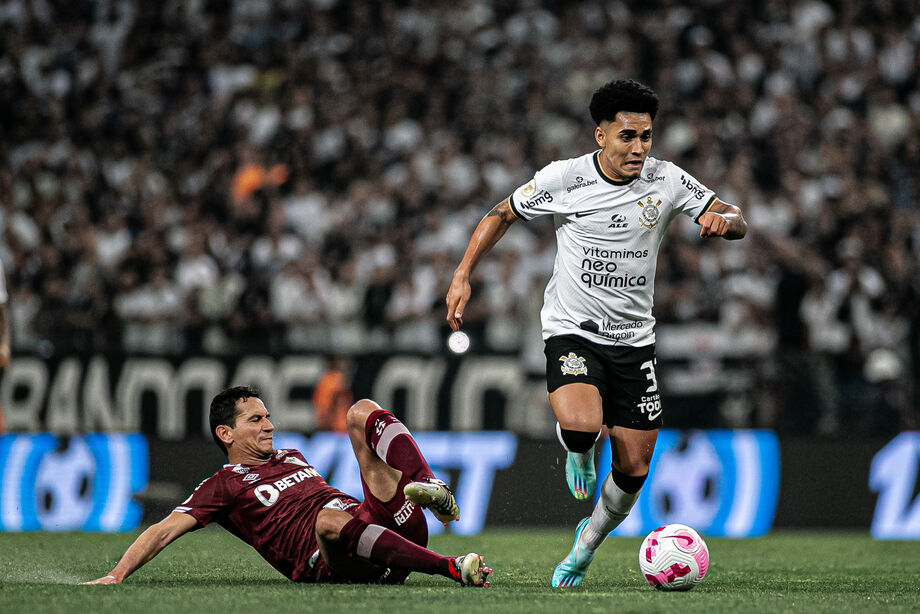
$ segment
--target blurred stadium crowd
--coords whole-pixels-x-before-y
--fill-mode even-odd
[[[0,240],[0,254],[8,274],[14,354],[60,355],[102,352],[159,354],[408,351],[443,352],[444,293],[473,226],[489,209],[548,162],[595,148],[587,103],[594,88],[613,78],[635,77],[654,87],[663,98],[651,155],[674,161],[745,212],[751,230],[737,243],[699,240],[689,220],[674,225],[663,245],[657,282],[656,315],[661,325],[705,326],[727,340],[743,339],[750,382],[747,409],[725,423],[831,434],[918,428],[918,326],[920,318],[920,23],[915,0],[784,0],[675,2],[398,1],[298,0],[97,0],[6,0],[0,3]],[[534,374],[543,371],[538,313],[554,254],[553,223],[546,219],[516,225],[482,266],[465,320],[478,351],[518,352]]]

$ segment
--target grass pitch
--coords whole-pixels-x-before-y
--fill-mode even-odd
[[[310,585],[290,583],[271,568],[253,550],[216,526],[183,537],[119,586],[82,586],[78,583],[105,575],[137,534],[0,534],[0,612],[7,614],[178,612],[346,612],[368,614],[440,611],[532,613],[629,612],[920,612],[920,542],[879,542],[857,533],[780,533],[756,540],[707,539],[713,564],[704,582],[688,593],[657,592],[644,583],[636,562],[640,539],[614,538],[605,542],[582,586],[565,590],[551,589],[549,583],[553,567],[571,548],[570,530],[492,530],[474,538],[443,536],[432,539],[431,547],[441,553],[461,554],[474,550],[485,555],[495,572],[489,589],[464,589],[443,578],[413,574],[404,586]]]

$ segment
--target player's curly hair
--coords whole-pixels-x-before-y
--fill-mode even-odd
[[[614,121],[618,112],[648,113],[651,119],[654,120],[659,107],[659,99],[656,93],[649,87],[631,79],[625,80],[615,80],[607,83],[594,92],[589,107],[592,119],[599,125],[604,121]]]
[[[236,402],[250,398],[261,398],[259,389],[249,386],[235,386],[222,391],[214,397],[210,405],[209,420],[211,435],[215,442],[226,455],[228,450],[216,434],[216,426],[223,425],[233,428],[240,412]]]

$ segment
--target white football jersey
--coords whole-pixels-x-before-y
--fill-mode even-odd
[[[557,335],[576,334],[598,343],[642,346],[654,343],[653,290],[659,245],[670,222],[680,212],[696,220],[707,211],[716,198],[714,193],[673,163],[648,157],[639,178],[625,182],[613,180],[602,171],[598,159],[599,150],[573,159],[552,162],[537,173],[531,181],[515,190],[509,201],[515,215],[526,221],[547,213],[554,215],[557,249],[553,273],[546,288],[541,316],[544,339]]]

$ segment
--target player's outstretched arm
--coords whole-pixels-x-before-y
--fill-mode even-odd
[[[107,575],[83,584],[117,584],[155,557],[160,551],[177,538],[193,529],[198,523],[191,515],[174,512],[163,520],[145,530],[126,551],[119,562]]]
[[[462,259],[455,271],[446,297],[447,311],[447,320],[452,330],[457,331],[462,323],[462,316],[471,293],[469,279],[480,260],[501,238],[510,226],[517,218],[511,209],[509,197],[494,207],[479,223],[475,229]]]
[[[747,225],[738,207],[716,199],[707,212],[700,216],[698,222],[701,226],[700,237],[722,237],[729,240],[741,239],[746,235]]]

